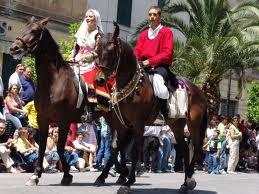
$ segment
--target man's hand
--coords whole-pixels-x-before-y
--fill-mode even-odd
[[[144,60],[146,61],[143,61],[143,66],[146,67],[150,65],[150,64],[148,60]]]

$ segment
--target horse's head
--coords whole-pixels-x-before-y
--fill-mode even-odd
[[[98,55],[99,63],[99,69],[96,77],[96,81],[98,85],[104,85],[107,80],[109,79],[112,74],[117,72],[119,66],[121,50],[121,42],[119,38],[119,28],[118,23],[114,22],[115,29],[113,34],[111,37],[111,34],[106,34],[105,36],[97,37],[96,40],[96,51]]]
[[[43,36],[44,30],[45,25],[48,23],[48,18],[38,21],[36,21],[34,17],[32,17],[27,24],[21,36],[16,38],[10,49],[11,54],[15,57],[20,59],[24,56],[31,55],[33,55],[35,51],[36,51]]]

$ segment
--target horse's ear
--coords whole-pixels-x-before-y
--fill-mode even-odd
[[[98,32],[95,36],[95,40],[96,42],[101,38],[102,34],[103,33]]]
[[[120,32],[119,25],[117,24],[118,23],[114,21],[113,23],[115,27],[115,29],[113,35],[113,40],[116,41],[117,41],[117,40],[119,36],[119,30]]]
[[[49,17],[48,17],[44,19],[39,22],[42,27],[46,26],[49,20]]]

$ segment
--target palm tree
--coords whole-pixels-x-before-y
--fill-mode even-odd
[[[163,22],[169,26],[175,28],[185,36],[187,40],[184,44],[177,42],[176,45],[173,70],[179,74],[187,77],[202,88],[206,95],[208,100],[209,115],[217,114],[219,109],[220,101],[219,83],[230,70],[238,76],[238,82],[241,89],[244,81],[244,70],[248,67],[258,65],[259,43],[256,39],[258,34],[259,10],[258,4],[252,3],[244,3],[230,9],[227,0],[187,0],[185,1],[179,1],[171,5],[167,4],[162,8],[165,12],[163,16],[165,16]],[[189,24],[176,14],[184,12],[189,18]],[[144,25],[144,21],[139,27]]]

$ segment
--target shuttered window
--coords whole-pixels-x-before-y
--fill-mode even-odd
[[[238,101],[230,100],[229,105],[229,116],[232,117],[237,113],[238,105]],[[227,99],[221,99],[220,114],[222,115],[226,115],[227,117]]]
[[[131,20],[132,4],[132,0],[118,0],[117,17],[117,22],[122,25],[129,27],[131,26]]]

